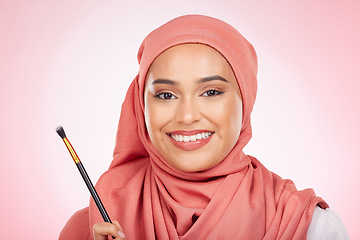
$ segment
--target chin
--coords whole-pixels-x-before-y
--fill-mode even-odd
[[[183,157],[184,160],[180,162],[179,162],[178,158],[177,161],[174,163],[168,163],[176,169],[183,172],[199,172],[207,170],[217,165],[219,163],[214,164],[213,162],[208,162],[208,160],[209,158],[200,160],[202,159],[191,160],[191,158],[187,157]],[[206,164],[205,162],[206,160]]]

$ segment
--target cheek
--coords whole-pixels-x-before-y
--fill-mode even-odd
[[[157,109],[153,107],[151,103],[147,102],[146,101],[145,110],[145,119],[146,127],[150,138],[153,142],[154,135],[156,131],[159,127],[158,115],[156,109],[157,111]]]
[[[237,96],[234,100],[233,104],[229,105],[232,106],[228,108],[228,112],[230,121],[230,124],[232,127],[234,134],[237,134],[236,139],[238,138],[241,131],[243,114],[242,101]]]
[[[212,122],[217,126],[221,138],[226,138],[225,140],[233,141],[237,141],[241,130],[242,116],[242,104],[241,99],[237,96],[230,96],[220,101],[215,103],[211,103],[207,114]]]
[[[165,125],[166,125],[170,118],[171,113],[170,110],[160,104],[155,103],[152,99],[145,102],[145,121],[147,130],[150,138],[153,143],[160,137],[161,137],[161,131]]]

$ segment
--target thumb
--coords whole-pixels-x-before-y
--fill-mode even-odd
[[[113,220],[112,223],[113,224],[119,229],[118,234],[120,238],[125,239],[125,235],[123,230],[121,226],[117,220]]]

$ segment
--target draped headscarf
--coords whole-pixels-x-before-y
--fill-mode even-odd
[[[244,154],[242,150],[251,138],[251,130],[250,115],[254,104],[257,87],[257,57],[252,45],[235,29],[226,23],[217,19],[200,15],[185,15],[172,20],[150,33],[141,44],[138,54],[140,69],[138,74],[129,87],[121,112],[117,133],[113,160],[108,171],[101,176],[96,185],[97,190],[111,219],[118,220],[123,229],[127,239],[292,239],[305,239],[315,206],[327,207],[326,203],[310,189],[298,191],[292,181],[283,179],[268,170],[255,158]],[[195,43],[207,45],[221,53],[231,66],[240,88],[243,100],[243,120],[240,136],[232,151],[217,166],[201,172],[182,172],[170,166],[155,149],[147,133],[144,117],[144,102],[143,95],[147,71],[157,56],[170,47],[187,43]],[[83,210],[89,218],[89,231],[91,236],[92,227],[95,223],[103,221],[95,203],[91,199],[89,209]]]

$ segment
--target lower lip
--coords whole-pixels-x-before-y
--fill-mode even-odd
[[[187,151],[193,151],[199,149],[205,145],[210,141],[213,134],[208,137],[209,138],[197,140],[196,141],[182,142],[175,141],[171,136],[168,136],[175,147],[176,147],[182,150]]]

